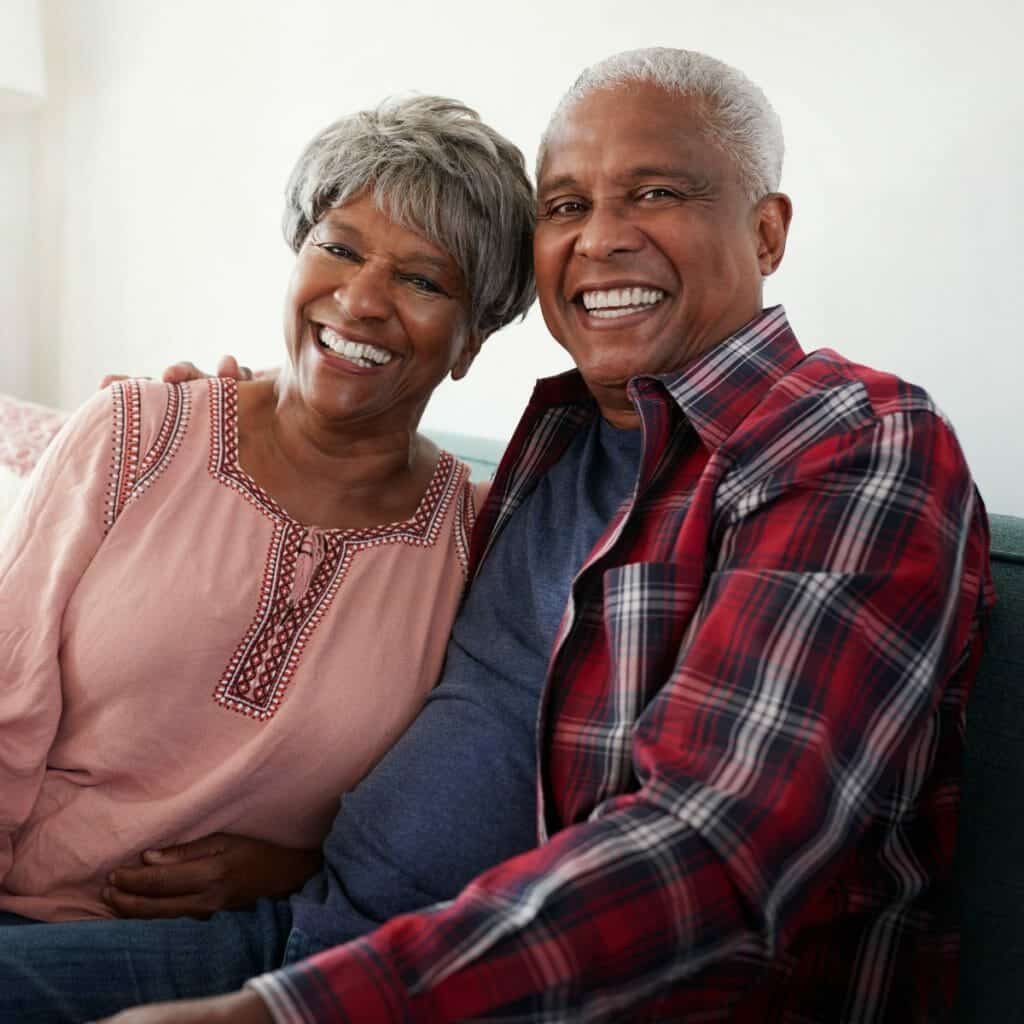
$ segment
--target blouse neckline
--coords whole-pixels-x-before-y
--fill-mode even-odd
[[[299,521],[263,489],[239,462],[239,426],[237,381],[231,378],[212,377],[208,381],[210,390],[212,427],[210,468],[213,474],[232,487],[269,517],[298,530],[314,532],[328,539],[365,540],[412,533],[425,535],[441,504],[446,508],[452,489],[453,477],[458,475],[459,465],[450,453],[442,449],[432,475],[412,515],[406,519],[365,527],[321,527]]]

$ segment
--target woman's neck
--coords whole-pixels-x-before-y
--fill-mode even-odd
[[[324,527],[364,527],[402,520],[411,517],[437,465],[437,448],[416,433],[416,421],[400,428],[369,423],[346,424],[326,421],[294,395],[280,395],[273,381],[257,381],[239,385],[239,457],[242,467],[289,513],[300,521]]]

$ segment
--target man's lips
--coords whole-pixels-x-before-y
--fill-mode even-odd
[[[646,313],[655,309],[666,299],[667,293],[662,289],[648,285],[627,284],[614,286],[594,287],[581,287],[572,301],[588,320],[606,321],[632,317]]]

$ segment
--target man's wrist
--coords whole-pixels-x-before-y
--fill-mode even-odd
[[[291,1024],[298,1021],[304,1024],[305,1018],[301,1010],[288,996],[287,989],[275,979],[276,971],[252,978],[246,982],[244,988],[256,994],[261,1000],[273,1024]]]

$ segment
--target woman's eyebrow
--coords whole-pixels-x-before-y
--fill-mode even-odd
[[[412,249],[407,251],[395,252],[394,257],[398,263],[405,265],[412,264],[424,265],[435,270],[440,273],[449,273],[453,272],[452,262],[444,257],[428,251],[416,249]],[[347,222],[343,218],[332,219],[327,215],[320,223],[329,228],[349,236],[354,243],[362,243],[364,239],[363,234],[358,227]]]
[[[339,216],[338,218],[332,217],[328,214],[321,219],[316,226],[335,231],[343,232],[352,237],[354,241],[361,241],[363,237],[359,229]]]
[[[442,257],[422,251],[413,250],[399,255],[399,261],[404,264],[422,264],[435,269],[439,272],[452,272],[452,265],[450,261]]]

